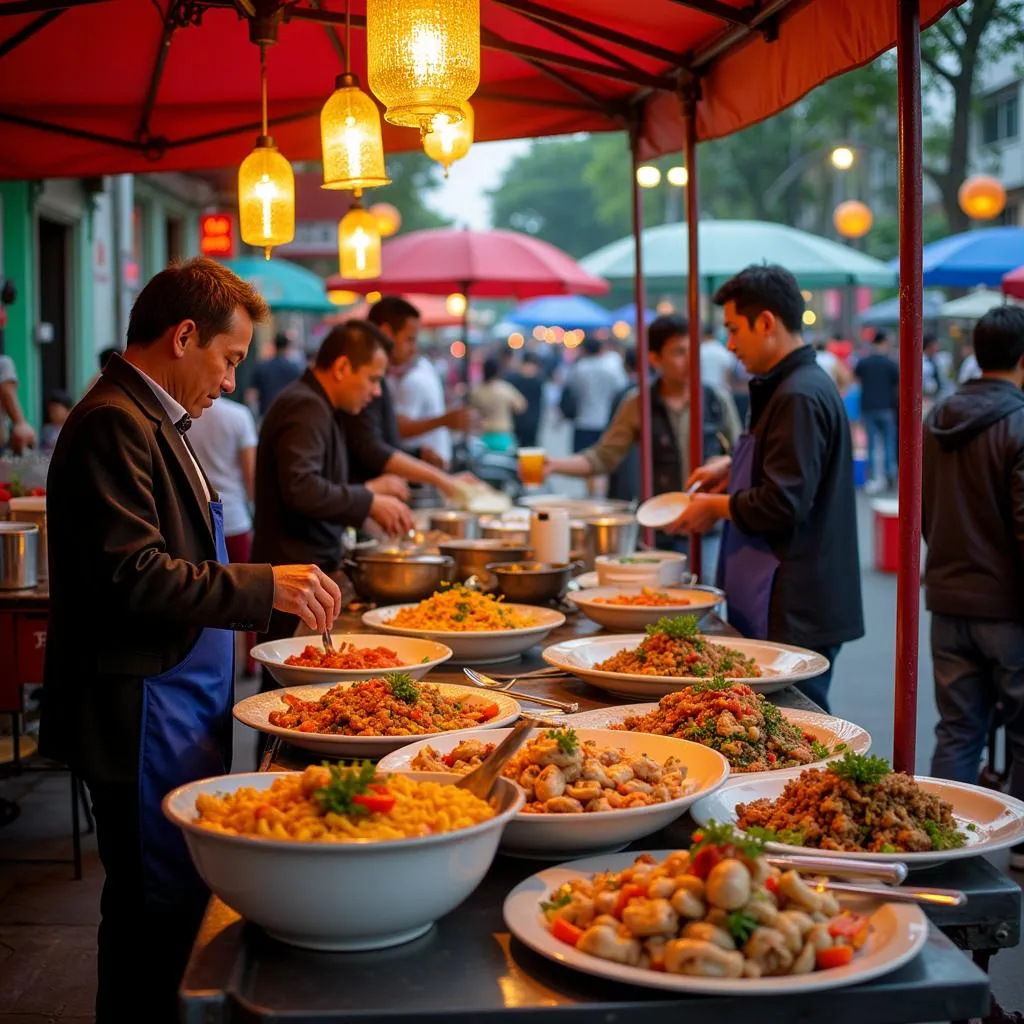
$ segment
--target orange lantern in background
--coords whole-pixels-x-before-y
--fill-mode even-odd
[[[833,223],[839,235],[845,238],[860,238],[866,235],[872,227],[873,221],[873,215],[869,207],[861,201],[855,200],[848,200],[838,205],[833,212]]]
[[[966,215],[975,220],[987,220],[997,217],[1004,210],[1006,203],[1006,191],[1001,182],[992,176],[979,174],[971,176],[963,182],[958,191],[959,206]]]
[[[398,232],[402,223],[402,218],[399,210],[390,203],[380,202],[369,207],[369,213],[376,218],[378,230],[381,238],[391,237]]]

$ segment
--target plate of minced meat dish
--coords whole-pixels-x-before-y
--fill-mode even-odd
[[[764,842],[772,852],[803,853],[875,861],[904,861],[911,869],[988,853],[1024,841],[1024,803],[1001,793],[974,785],[895,772],[884,758],[850,753],[821,767],[732,780],[692,809],[695,820],[702,823],[713,820],[729,822]]]
[[[331,756],[380,757],[416,739],[470,730],[500,728],[512,724],[520,716],[520,704],[509,696],[454,684],[417,682],[405,673],[394,673],[352,683],[307,685],[253,695],[234,705],[234,717],[245,724],[305,749]]]
[[[725,598],[724,591],[711,587],[694,586],[684,587],[661,587],[647,586],[631,587],[612,586],[600,587],[568,594],[567,600],[579,607],[589,618],[611,631],[629,633],[644,629],[661,618],[685,615],[699,618],[719,606]]]
[[[656,704],[630,704],[597,709],[568,717],[574,727],[601,728],[676,737],[711,747],[727,759],[734,774],[772,773],[844,756],[845,752],[864,753],[870,749],[871,737],[862,727],[831,715],[777,707],[745,684],[719,678],[667,694]]]
[[[662,617],[646,627],[645,633],[577,638],[552,645],[544,650],[543,657],[548,664],[581,678],[597,688],[631,697],[660,697],[686,686],[699,684],[718,676],[743,682],[758,692],[768,693],[819,675],[829,669],[828,659],[812,651],[784,644],[736,637],[713,637],[699,633],[696,616]]]
[[[417,680],[452,657],[452,650],[447,646],[431,639],[397,637],[388,634],[333,634],[334,652],[326,652],[319,636],[299,636],[261,643],[251,650],[252,658],[266,667],[281,686],[350,681],[374,678],[390,671],[403,671]]]

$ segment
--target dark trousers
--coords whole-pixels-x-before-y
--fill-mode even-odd
[[[841,649],[841,644],[830,647],[810,648],[829,660],[830,666],[826,672],[812,679],[801,681],[795,684],[796,688],[826,712],[830,712],[828,694],[833,675],[835,662]]]
[[[101,920],[98,936],[98,987],[96,1007],[96,1024],[122,1024],[126,1021],[144,1021],[148,1024],[171,1024],[178,1020],[178,990],[209,894],[200,890],[189,890],[189,894],[156,892],[142,859],[137,786],[130,784],[97,784],[89,781],[100,857],[106,875],[101,897]]]

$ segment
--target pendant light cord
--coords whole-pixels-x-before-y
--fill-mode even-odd
[[[268,136],[267,86],[266,49],[266,44],[261,42],[260,47],[261,89],[262,136]]]
[[[345,9],[345,63],[344,72],[348,72],[351,64],[350,57],[350,1],[346,0]]]

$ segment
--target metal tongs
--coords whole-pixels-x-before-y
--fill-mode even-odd
[[[322,634],[322,641],[325,653],[330,654],[334,653],[335,649],[330,631],[326,629]]]
[[[454,786],[467,790],[475,796],[485,801],[489,800],[495,785],[506,763],[526,740],[536,724],[527,718],[521,718],[509,734],[479,766],[456,782]]]
[[[476,687],[507,693],[522,700],[557,709],[564,712],[572,713],[579,711],[579,704],[575,702],[564,702],[549,698],[541,697],[511,689],[517,677],[513,677],[508,683],[500,682],[493,678],[467,667],[463,669],[465,675]]]

